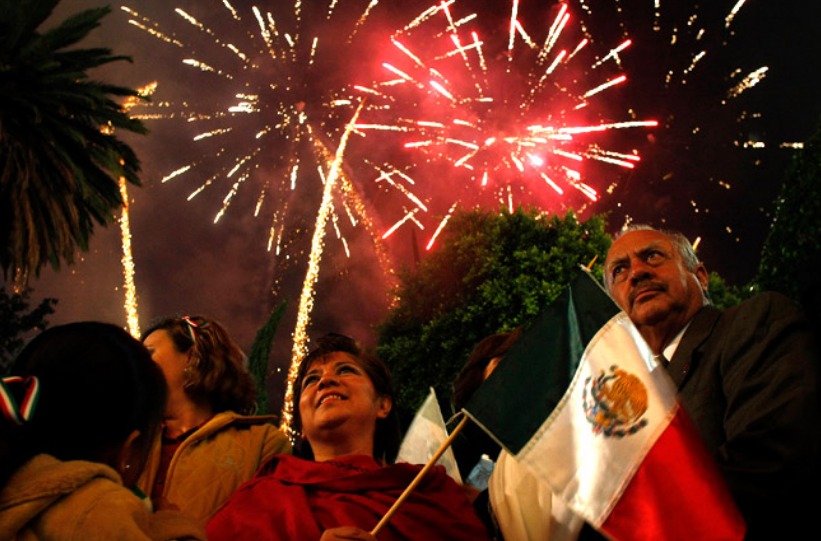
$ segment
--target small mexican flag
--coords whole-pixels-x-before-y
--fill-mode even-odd
[[[590,275],[584,271],[524,334],[463,410],[526,467],[551,487],[552,492],[595,528],[616,540],[742,540],[746,527],[717,468],[677,400],[676,389],[632,323]]]
[[[434,388],[430,387],[428,396],[416,413],[402,440],[395,462],[403,462],[413,464],[426,464],[448,438],[448,432]],[[462,480],[452,448],[448,447],[437,461],[457,483],[462,484]]]

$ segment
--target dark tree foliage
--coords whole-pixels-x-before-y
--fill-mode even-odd
[[[540,311],[557,297],[569,282],[579,265],[588,265],[595,257],[599,267],[610,244],[603,218],[595,216],[581,223],[572,212],[562,216],[541,214],[531,210],[518,209],[512,214],[503,210],[499,213],[476,210],[454,214],[438,241],[438,246],[415,268],[399,272],[398,303],[377,329],[379,334],[377,354],[390,365],[398,390],[398,406],[405,411],[415,411],[433,385],[446,414],[454,379],[475,344],[489,334],[527,326]]]
[[[797,300],[813,298],[818,301],[818,269],[821,257],[821,190],[821,125],[818,130],[809,140],[803,149],[796,152],[787,171],[777,202],[772,226],[763,246],[756,282],[761,289],[779,291]]]
[[[708,287],[709,294],[713,305],[722,310],[729,308],[741,302],[754,294],[757,290],[752,286],[737,286],[729,284],[718,274],[714,272],[710,272],[709,276]]]
[[[44,298],[36,308],[30,310],[30,299],[31,289],[27,288],[18,293],[9,294],[5,288],[0,288],[0,375],[7,374],[16,355],[25,343],[27,335],[33,331],[43,331],[47,325],[46,317],[53,313],[57,300],[52,298]]]
[[[114,214],[123,204],[119,187],[119,178],[138,185],[139,162],[133,150],[113,134],[117,130],[145,133],[144,124],[130,116],[113,98],[138,98],[138,91],[92,80],[88,71],[129,57],[113,56],[107,48],[73,48],[97,26],[111,8],[103,7],[82,11],[46,31],[38,31],[52,13],[59,0],[0,0],[0,265],[6,278],[23,285],[46,264],[58,267],[61,261],[72,263],[77,249],[86,250],[95,223],[104,225],[114,220]]]
[[[284,301],[273,310],[265,324],[257,331],[248,356],[249,370],[255,382],[257,401],[257,414],[271,414],[269,403],[267,385],[269,373],[269,361],[273,340],[288,303]]]
[[[821,333],[821,285],[818,278],[818,270],[821,265],[821,169],[821,123],[815,134],[809,139],[802,150],[796,152],[787,170],[780,194],[778,198],[773,222],[763,247],[756,282],[758,289],[778,291],[794,299],[802,305],[806,314],[819,333]]]

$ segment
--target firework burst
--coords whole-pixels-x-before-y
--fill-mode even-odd
[[[622,63],[632,76],[631,108],[641,115],[650,115],[659,120],[659,127],[640,148],[646,163],[625,183],[617,197],[625,221],[667,221],[673,227],[726,233],[726,240],[734,244],[741,242],[743,223],[757,223],[761,220],[748,215],[764,207],[764,199],[749,206],[742,218],[738,208],[734,213],[718,212],[717,202],[727,202],[729,197],[756,201],[754,192],[767,193],[761,186],[745,185],[744,178],[752,177],[766,147],[795,147],[782,141],[766,141],[762,130],[762,116],[753,99],[770,70],[758,58],[762,55],[734,46],[736,28],[745,18],[746,0],[674,5],[656,0],[638,5],[618,0],[574,0],[585,36],[616,40],[630,39],[641,53],[624,59]]]
[[[267,248],[279,255],[290,248],[288,233],[291,209],[302,199],[312,197],[328,168],[325,156],[333,153],[346,119],[341,117],[332,95],[346,69],[335,53],[342,47],[356,55],[355,39],[377,2],[360,3],[358,12],[350,5],[342,12],[333,1],[317,12],[316,2],[306,6],[298,0],[289,8],[273,12],[243,3],[241,9],[226,0],[195,4],[189,9],[167,7],[175,14],[174,24],[163,26],[137,10],[124,5],[130,23],[178,52],[180,76],[189,84],[179,96],[163,95],[163,86],[175,87],[174,82],[162,81],[154,102],[134,114],[143,119],[177,119],[189,125],[191,145],[201,150],[199,157],[167,173],[162,182],[185,178],[196,178],[189,200],[210,189],[223,194],[213,222],[218,222],[245,189],[256,201],[242,207],[270,217]],[[345,197],[338,204],[348,212],[363,211],[363,207]],[[219,20],[218,32],[211,26]]]
[[[232,206],[268,221],[266,247],[277,261],[272,290],[277,295],[286,277],[305,271],[294,337],[292,372],[307,349],[308,329],[323,251],[326,247],[326,231],[333,231],[334,248],[352,256],[348,235],[364,228],[386,279],[392,275],[390,261],[379,240],[367,208],[344,164],[339,148],[353,110],[351,101],[335,97],[369,46],[362,37],[379,3],[374,0],[363,2],[294,3],[267,8],[225,0],[162,8],[161,23],[134,7],[122,6],[130,24],[157,40],[158,46],[171,50],[184,87],[178,87],[175,80],[160,81],[153,101],[132,115],[147,121],[175,121],[190,142],[181,154],[198,156],[181,164],[162,178],[162,182],[186,182],[193,187],[187,199],[204,198],[215,206],[214,223],[221,221]],[[290,412],[286,409],[286,426]]]
[[[618,0],[571,0],[567,2],[509,1],[501,14],[498,3],[440,0],[420,9],[418,2],[392,3],[389,21],[377,1],[280,2],[269,8],[216,0],[179,7],[123,8],[131,24],[173,53],[181,80],[162,80],[151,104],[132,111],[142,119],[175,120],[189,148],[180,148],[180,162],[162,180],[191,186],[190,196],[214,205],[214,221],[223,220],[229,210],[257,215],[267,231],[263,245],[275,255],[277,276],[301,262],[307,267],[293,352],[292,372],[305,348],[307,323],[323,250],[350,252],[348,237],[354,230],[366,229],[384,269],[391,266],[379,240],[408,229],[430,248],[452,213],[459,207],[510,208],[520,205],[553,211],[620,208],[632,216],[641,208],[652,218],[676,213],[658,202],[673,200],[705,214],[700,198],[706,188],[730,189],[732,177],[704,164],[722,163],[728,147],[713,143],[719,137],[736,151],[755,149],[762,142],[738,129],[739,123],[754,121],[757,115],[740,106],[767,74],[765,65],[742,66],[719,75],[710,63],[724,49],[745,9],[743,0],[712,8],[709,13],[667,14],[656,1],[624,9]],[[708,119],[727,116],[731,134],[706,129]],[[344,154],[339,153],[344,134],[349,134]],[[363,108],[354,125],[349,124],[360,104]],[[326,244],[325,230],[333,231],[333,238]]]
[[[162,183],[189,180],[193,187],[188,200],[209,192],[221,196],[213,220],[218,223],[239,198],[247,194],[240,211],[269,218],[266,248],[282,259],[282,264],[293,265],[300,260],[297,252],[308,249],[303,241],[310,233],[311,222],[305,216],[318,216],[324,184],[350,111],[350,102],[337,100],[333,95],[352,67],[346,64],[359,56],[359,35],[378,2],[347,3],[343,11],[334,1],[319,9],[316,2],[306,5],[297,0],[290,8],[268,11],[244,3],[241,9],[224,0],[210,3],[199,2],[188,8],[164,8],[173,13],[172,23],[162,25],[133,7],[123,6],[130,24],[156,39],[161,45],[176,51],[180,76],[187,84],[180,90],[173,81],[161,81],[153,102],[134,112],[134,116],[147,120],[177,120],[186,127],[190,142],[184,153],[199,155],[164,175]],[[345,231],[360,225],[371,231],[371,218],[348,175],[341,171],[328,211],[340,246],[349,254]],[[384,253],[376,247],[384,267],[389,264]],[[315,242],[309,250],[321,249]]]
[[[566,4],[556,3],[550,9],[523,16],[519,0],[513,0],[504,26],[488,26],[465,2],[445,1],[430,6],[392,36],[384,50],[382,79],[352,88],[370,106],[356,127],[364,139],[391,139],[406,163],[369,161],[376,173],[374,182],[399,195],[398,219],[384,233],[385,237],[407,224],[426,231],[428,249],[457,206],[534,206],[547,211],[582,207],[598,200],[619,179],[620,169],[633,169],[641,159],[626,135],[613,133],[619,130],[641,131],[658,123],[613,106],[628,79],[620,60],[632,43],[627,39],[603,47],[582,34]]]

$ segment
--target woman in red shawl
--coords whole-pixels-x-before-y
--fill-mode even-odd
[[[319,346],[306,357],[300,367],[294,387],[294,427],[300,430],[312,453],[313,461],[288,455],[279,455],[263,466],[254,479],[239,488],[207,525],[208,540],[269,540],[328,541],[342,539],[376,540],[370,533],[422,467],[406,464],[385,465],[395,455],[399,442],[398,422],[393,406],[393,391],[388,370],[382,361],[362,351],[352,339],[333,333],[319,340]],[[379,533],[379,541],[489,540],[489,536],[473,509],[463,488],[454,482],[438,465],[430,471]]]

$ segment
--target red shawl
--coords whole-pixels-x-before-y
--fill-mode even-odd
[[[241,486],[216,514],[207,526],[208,539],[214,541],[257,541],[274,540],[305,541],[318,540],[325,529],[340,526],[355,526],[370,531],[379,521],[420,470],[420,466],[403,464],[381,467],[373,458],[366,456],[349,456],[326,462],[314,462],[287,455],[279,455],[266,464],[253,479]],[[379,533],[379,541],[472,541],[489,539],[484,526],[475,513],[462,488],[446,474],[444,468],[437,466],[430,471]]]

